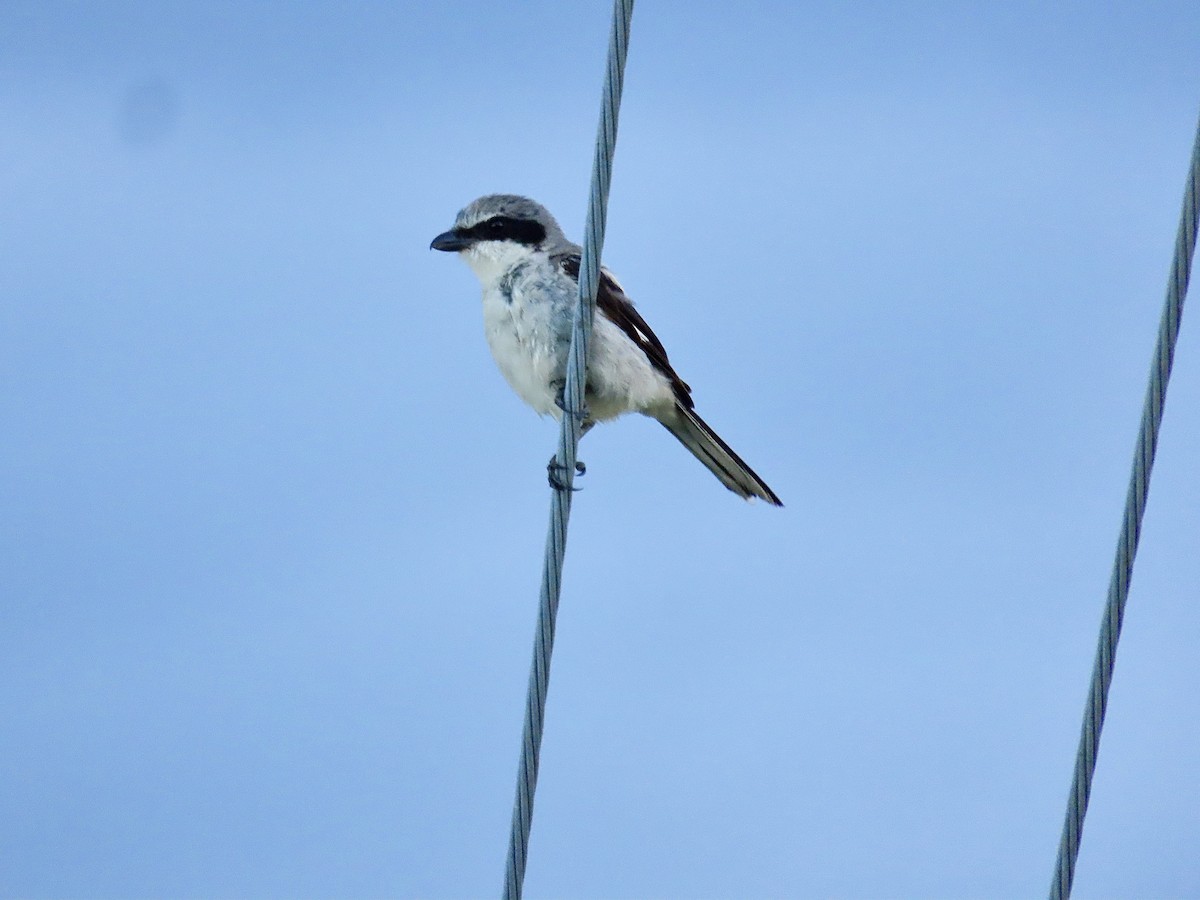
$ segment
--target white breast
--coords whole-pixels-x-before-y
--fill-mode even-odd
[[[503,376],[518,396],[540,414],[558,415],[560,411],[555,403],[565,364],[565,349],[560,351],[551,304],[531,302],[517,291],[514,297],[493,286],[483,292],[483,310],[485,335],[493,356]]]

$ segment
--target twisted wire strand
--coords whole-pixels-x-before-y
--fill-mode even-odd
[[[519,900],[522,894],[537,779],[546,700],[577,454],[585,415],[586,362],[593,323],[620,102],[634,0],[615,0],[609,43],[606,73],[579,276],[579,295],[574,317],[563,399],[564,409],[556,458],[557,479],[562,486],[554,490],[544,560],[539,609],[529,683],[503,896],[507,900]]]
[[[1050,895],[1051,900],[1064,900],[1070,896],[1113,672],[1116,652],[1138,543],[1165,400],[1197,236],[1197,214],[1200,207],[1200,129],[1199,125],[1193,147],[1172,265],[1142,417],[1134,461],[1098,645],[1065,820]]]

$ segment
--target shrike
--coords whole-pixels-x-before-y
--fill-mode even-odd
[[[459,212],[452,229],[433,238],[431,249],[459,253],[481,281],[485,335],[499,369],[517,395],[539,413],[560,417],[568,351],[578,288],[581,248],[568,240],[552,215],[541,204],[517,195],[487,195],[476,200]],[[587,368],[585,432],[598,421],[607,421],[628,412],[637,412],[658,420],[729,489],[745,499],[757,497],[779,507],[781,500],[695,412],[690,388],[675,372],[663,347],[610,272],[602,269]]]

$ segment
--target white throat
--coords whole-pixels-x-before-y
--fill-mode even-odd
[[[528,246],[508,241],[482,241],[459,253],[462,258],[474,272],[482,285],[487,286],[493,284],[506,273],[519,263],[531,260],[537,251]]]

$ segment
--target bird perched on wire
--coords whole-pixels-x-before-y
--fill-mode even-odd
[[[555,219],[542,205],[522,196],[497,194],[478,198],[458,213],[453,228],[432,239],[431,249],[459,253],[482,283],[485,335],[499,369],[517,395],[540,414],[562,416],[566,367],[578,289],[581,248],[567,239]],[[745,499],[757,497],[779,507],[783,504],[769,486],[696,414],[690,388],[675,372],[663,347],[610,272],[602,269],[587,367],[585,432],[597,422],[609,420],[631,411],[656,419],[707,467],[729,489]]]

